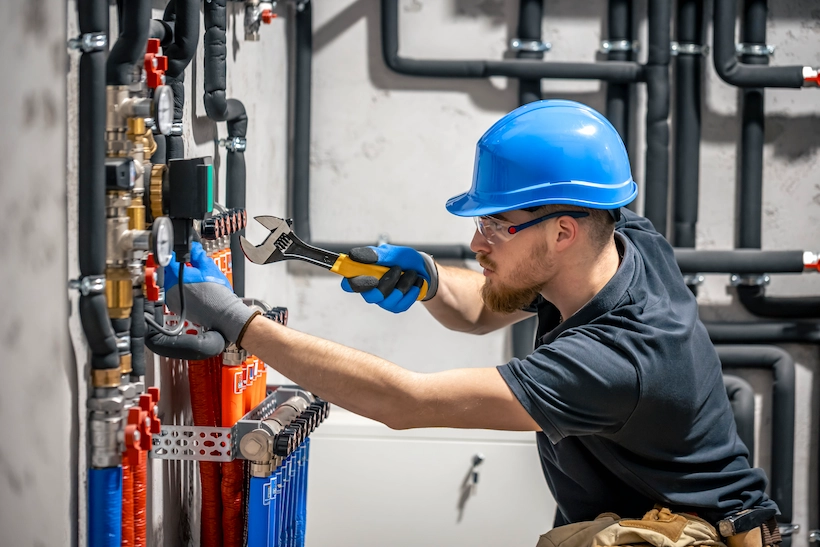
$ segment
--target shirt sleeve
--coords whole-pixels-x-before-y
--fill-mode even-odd
[[[541,428],[553,444],[568,436],[616,433],[629,418],[637,404],[640,392],[639,375],[633,363],[617,346],[606,341],[605,337],[591,329],[570,330],[555,340],[538,348],[524,359],[515,359],[497,368],[513,393]]]

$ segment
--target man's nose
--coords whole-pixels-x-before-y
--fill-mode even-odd
[[[476,229],[470,245],[470,248],[474,253],[483,252],[488,255],[492,247],[491,246],[488,240]]]

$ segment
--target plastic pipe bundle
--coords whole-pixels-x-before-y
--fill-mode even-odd
[[[89,546],[108,546],[121,545],[122,490],[122,467],[99,469],[90,468],[88,473],[89,493],[89,512],[88,517],[89,533]]]
[[[266,478],[252,477],[250,483],[250,493],[248,499],[248,547],[304,547],[305,543],[307,493],[310,440],[308,437],[295,451],[288,455],[270,476]]]

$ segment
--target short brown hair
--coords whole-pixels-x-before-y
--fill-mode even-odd
[[[601,209],[594,209],[565,204],[551,204],[547,205],[525,208],[524,210],[535,213],[539,216],[543,216],[549,214],[560,211],[576,211],[588,213],[589,217],[584,217],[578,220],[589,227],[589,238],[598,251],[602,250],[606,245],[612,241],[615,227],[615,220],[609,211]]]

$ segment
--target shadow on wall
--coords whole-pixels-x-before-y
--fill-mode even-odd
[[[446,91],[467,94],[475,106],[481,110],[504,113],[517,107],[517,86],[514,82],[501,90],[487,79],[425,78],[401,75],[392,71],[385,65],[382,55],[382,44],[379,0],[357,0],[320,27],[313,30],[314,53],[318,53],[360,20],[365,19],[367,26],[367,47],[368,71],[371,83],[379,90],[426,91]],[[487,17],[494,24],[506,24],[508,40],[516,35],[517,2],[503,2],[499,0],[455,0],[451,5],[456,16],[477,17]],[[561,98],[579,101],[600,110],[604,108],[603,86],[600,92],[571,93],[563,92],[545,98]],[[405,12],[420,11],[423,6],[422,0],[416,0],[403,8]],[[571,11],[550,7],[547,17]],[[600,10],[589,10],[581,16],[601,17]],[[446,58],[446,51],[442,51],[441,59]],[[558,2],[568,6],[570,2]]]

